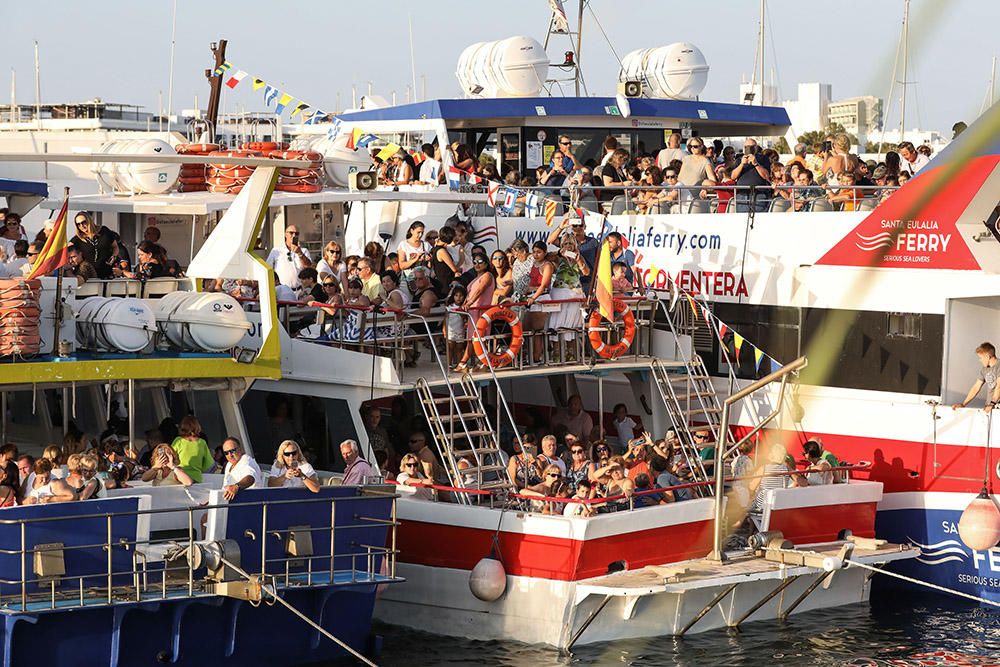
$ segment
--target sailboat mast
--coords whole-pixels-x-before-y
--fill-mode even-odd
[[[760,10],[759,33],[758,49],[759,53],[759,80],[761,89],[760,94],[760,105],[765,106],[764,52],[765,32],[764,24],[765,0],[760,0]]]
[[[903,76],[901,85],[902,89],[900,119],[900,142],[904,141],[906,104],[906,96],[908,81],[908,18],[909,4],[910,0],[904,0],[904,7],[902,31],[903,54],[902,55],[902,74]]]

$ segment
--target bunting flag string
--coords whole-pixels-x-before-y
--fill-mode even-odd
[[[724,339],[729,332],[733,334],[734,354],[733,363],[738,366],[741,352],[744,345],[748,345],[753,351],[755,372],[759,373],[764,359],[767,359],[769,372],[775,372],[783,365],[729,326],[710,311],[707,303],[701,303],[701,314],[709,328],[713,330],[713,319],[717,326],[716,334],[721,344],[727,347]],[[674,284],[680,294],[688,301],[693,314],[697,318],[697,302],[693,294]],[[648,271],[648,282],[651,287],[655,285],[655,278],[660,270],[651,264]],[[637,256],[637,265],[640,260]]]
[[[276,103],[275,113],[281,115],[287,108],[291,107],[290,119],[298,116],[304,124],[316,124],[329,115],[320,109],[269,84],[263,79],[257,76],[250,76],[253,90],[258,92],[261,88],[265,89],[263,95],[265,104],[269,107]],[[237,68],[228,60],[221,65],[214,69],[214,75],[221,77],[231,71],[236,72],[225,81],[225,85],[231,89],[236,89],[242,81],[250,75],[247,71]],[[334,138],[339,132],[339,127],[337,132],[333,133]],[[313,109],[311,113],[306,112]]]

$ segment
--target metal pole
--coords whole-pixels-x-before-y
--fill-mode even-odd
[[[902,32],[903,52],[902,75],[903,73],[902,86],[901,109],[900,124],[900,142],[904,141],[905,125],[906,96],[908,73],[908,18],[909,0],[904,0],[904,8]]]
[[[62,290],[63,284],[63,273],[60,269],[57,274],[56,292],[54,302],[55,311],[53,325],[54,329],[51,355],[54,357],[58,355],[63,313]],[[64,187],[64,199],[69,200],[70,187]],[[70,221],[66,219],[63,224],[69,225]]]
[[[35,107],[36,123],[38,127],[41,127],[40,92],[40,71],[39,58],[38,43],[36,39],[34,43],[34,58],[35,80]]]
[[[171,36],[170,49],[170,61],[169,66],[168,87],[167,116],[167,130],[169,133],[170,127],[170,118],[172,111],[172,99],[174,72],[175,50],[176,19],[177,13],[177,0],[173,0]]]
[[[7,418],[8,396],[6,391],[0,391],[0,442],[7,442]]]
[[[604,429],[603,386],[603,375],[599,375],[598,378],[599,402],[599,414],[598,412],[599,419],[600,439],[603,440],[605,433]],[[619,443],[624,448],[628,443]]]
[[[764,106],[765,89],[764,76],[764,51],[765,33],[764,35],[765,0],[760,0],[760,15],[759,38],[759,44],[758,46],[760,55],[759,62],[759,78],[761,90],[760,99],[760,105]]]
[[[62,397],[62,405],[61,409],[62,413],[62,427],[64,437],[67,432],[68,434],[70,416],[69,409],[69,401],[68,388],[64,386],[61,391]]]
[[[582,37],[582,33],[584,10],[585,5],[587,0],[580,0],[579,4],[577,41],[576,52],[575,83],[575,95],[579,98],[581,90],[581,78],[582,74],[581,63]]]
[[[134,389],[134,379],[129,378],[127,388],[128,395],[127,397],[128,403],[128,436],[130,446],[135,447],[135,412]]]
[[[709,557],[719,562],[725,561],[722,547],[723,533],[724,476],[722,472],[723,462],[723,453],[726,447],[730,405],[728,401],[723,406],[719,436],[716,445],[714,469],[715,481],[715,496],[713,534],[713,552]]]

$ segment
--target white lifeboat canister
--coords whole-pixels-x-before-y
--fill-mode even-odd
[[[81,348],[97,351],[136,353],[147,347],[151,342],[156,331],[156,321],[152,311],[142,300],[134,298],[119,298],[91,297],[84,301],[77,315],[77,338]]]
[[[542,45],[531,37],[515,36],[504,40],[477,43],[469,46],[460,54],[456,74],[463,92],[468,97],[499,98],[530,97],[537,96],[541,91],[547,78],[549,59]]]
[[[176,183],[180,174],[180,165],[168,163],[147,163],[110,162],[96,164],[95,171],[99,182],[104,190],[117,194],[128,194],[139,193],[162,194],[169,191]],[[176,150],[167,142],[157,139],[145,139],[141,140],[119,140],[108,142],[101,147],[98,154],[119,155],[177,155]]]
[[[228,294],[218,293],[175,292],[165,295],[162,299],[148,300],[148,305],[152,308],[169,344],[174,348],[191,351],[220,352],[228,351],[237,345],[251,326],[239,302]]]
[[[640,81],[644,83],[646,93],[649,97],[688,100],[694,100],[701,94],[707,84],[709,70],[709,66],[702,52],[691,43],[680,42],[657,48],[641,49],[628,53],[622,60],[622,65],[619,75],[620,81]]]

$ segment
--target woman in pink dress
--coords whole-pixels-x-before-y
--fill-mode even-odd
[[[496,286],[496,282],[486,254],[477,252],[473,257],[473,266],[476,276],[469,285],[465,304],[471,315],[467,330],[467,338],[468,342],[465,354],[456,371],[462,372],[472,367],[475,361],[473,346],[476,334],[474,330],[475,324],[483,313],[492,306],[493,296]]]

